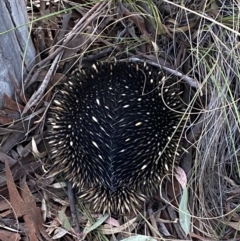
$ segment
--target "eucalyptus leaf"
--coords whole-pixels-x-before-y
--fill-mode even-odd
[[[180,224],[186,235],[188,235],[190,231],[190,228],[191,216],[187,208],[188,200],[188,189],[186,187],[183,189],[183,193],[182,198],[180,202],[179,209],[179,218]]]
[[[97,228],[103,223],[104,223],[109,216],[109,214],[106,214],[104,215],[100,218],[91,226],[85,231],[85,234],[87,234],[91,232]]]
[[[157,241],[157,240],[148,236],[141,235],[137,235],[135,236],[129,237],[125,239],[121,240],[124,241]]]

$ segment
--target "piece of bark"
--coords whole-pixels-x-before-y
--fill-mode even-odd
[[[7,94],[9,97],[13,97],[15,92],[14,84],[12,82],[10,76],[13,76],[17,82],[21,87],[22,78],[24,78],[26,71],[32,67],[34,63],[35,54],[35,50],[33,44],[29,35],[28,27],[30,26],[29,21],[26,10],[26,6],[24,1],[8,0],[1,0],[0,3],[0,57],[0,109],[3,104],[3,93]]]

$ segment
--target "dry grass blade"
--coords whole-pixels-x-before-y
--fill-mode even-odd
[[[0,239],[7,240],[24,239],[27,235],[30,240],[51,240],[58,237],[67,240],[85,237],[86,241],[105,240],[118,240],[137,237],[151,237],[155,240],[240,240],[239,228],[240,168],[240,84],[239,45],[240,13],[238,1],[219,0],[213,1],[184,0],[164,1],[145,0],[141,1],[48,0],[25,0],[30,21],[29,26],[36,51],[36,63],[23,79],[23,86],[18,86],[13,76],[9,76],[11,82],[16,89],[16,94],[13,98],[5,95],[3,108],[0,112],[0,136],[1,140],[0,155],[0,167],[3,171],[0,178]],[[63,210],[68,226],[73,226],[63,178],[57,172],[48,156],[46,125],[45,121],[49,106],[55,93],[68,78],[73,69],[88,65],[96,61],[130,61],[137,62],[146,62],[152,66],[159,67],[177,82],[184,85],[183,94],[187,107],[184,119],[190,116],[183,136],[185,152],[181,159],[181,165],[187,177],[187,181],[188,203],[184,206],[190,213],[190,231],[187,235],[183,232],[179,220],[183,190],[174,177],[168,176],[163,178],[159,193],[143,207],[143,213],[137,217],[134,215],[114,217],[116,226],[106,221],[84,236],[83,230],[93,224],[99,215],[93,213],[80,203],[77,207],[79,226],[84,228],[76,233],[72,229],[67,230],[59,220],[59,210]],[[44,205],[44,220],[42,220],[39,209],[40,205]],[[18,226],[19,233],[14,233]],[[40,224],[44,223],[47,229]]]

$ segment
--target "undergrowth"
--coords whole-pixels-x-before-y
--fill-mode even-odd
[[[18,161],[18,167],[10,169],[14,173],[21,168],[29,171],[25,174],[31,196],[33,196],[37,206],[42,206],[43,220],[47,227],[45,231],[50,237],[65,240],[77,239],[94,240],[126,240],[130,237],[134,240],[240,240],[239,211],[239,198],[240,172],[239,153],[240,149],[239,126],[240,122],[239,107],[240,89],[239,78],[240,74],[239,53],[239,7],[237,1],[199,1],[195,0],[189,1],[155,1],[151,0],[133,1],[41,1],[27,0],[30,36],[37,52],[35,65],[24,78],[21,95],[21,119],[10,123],[0,119],[4,129],[1,135],[2,145],[10,140],[5,131],[11,130],[16,137],[22,123],[26,127],[23,139],[13,138],[13,151],[5,154]],[[64,82],[74,68],[89,64],[95,61],[142,61],[163,68],[169,76],[184,84],[184,100],[188,107],[185,115],[189,118],[183,136],[183,145],[185,152],[182,156],[180,165],[187,177],[187,187],[181,188],[176,179],[166,178],[158,195],[146,206],[141,214],[124,217],[107,217],[92,213],[78,204],[80,232],[74,230],[74,218],[70,213],[63,179],[56,178],[56,170],[51,167],[45,141],[46,133],[45,118],[56,86]],[[187,211],[185,224],[179,219],[179,212],[183,212],[181,202],[185,202]],[[12,202],[4,193],[0,192],[2,202]],[[20,173],[14,180],[16,186],[22,188],[19,183]],[[2,191],[7,184],[5,179],[1,183]],[[15,218],[12,211],[6,217]],[[186,188],[188,195],[183,195],[183,188]],[[25,225],[22,220],[17,220],[18,224]],[[29,163],[34,163],[34,168],[29,168]],[[11,203],[13,212],[15,207]]]

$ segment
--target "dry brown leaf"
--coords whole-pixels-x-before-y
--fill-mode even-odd
[[[4,107],[7,109],[14,111],[16,111],[21,112],[24,108],[24,107],[15,101],[7,95],[4,92],[3,99]]]
[[[15,184],[13,178],[8,162],[5,162],[5,168],[7,184],[8,189],[10,198],[10,202],[15,213],[17,217],[22,217],[25,213],[25,204],[18,192]]]
[[[10,197],[10,201],[13,208],[18,218],[19,217],[23,217],[24,220],[28,229],[28,236],[30,241],[35,241],[42,240],[39,231],[39,229],[44,236],[44,240],[49,240],[42,225],[43,221],[41,215],[40,209],[36,207],[35,200],[32,196],[30,191],[25,181],[26,180],[22,181],[21,186],[21,190],[22,198],[20,195],[15,185],[11,171],[7,162],[5,162],[5,169],[6,173],[7,185]]]
[[[5,167],[7,183],[9,193],[10,197],[10,201],[17,216],[18,217],[23,217],[25,222],[28,229],[28,236],[30,241],[38,241],[37,236],[36,238],[35,233],[33,233],[34,229],[34,226],[32,218],[27,213],[27,209],[25,204],[23,200],[18,192],[15,184],[13,179],[11,171],[7,162],[5,162]]]
[[[20,185],[21,189],[21,195],[26,205],[28,213],[28,215],[26,215],[24,219],[28,228],[32,227],[31,230],[31,236],[34,238],[29,240],[35,240],[35,238],[33,237],[37,236],[38,238],[38,240],[42,240],[41,237],[40,233],[44,236],[44,240],[50,240],[46,233],[45,229],[43,226],[44,221],[43,220],[41,213],[40,208],[36,206],[36,202],[34,197],[33,197],[29,188],[26,182],[25,178],[21,181]]]
[[[6,210],[11,208],[9,207],[11,207],[9,202],[7,200],[3,199],[1,200],[0,201],[0,212]]]
[[[12,118],[6,117],[6,116],[4,113],[3,114],[1,110],[0,115],[0,124],[4,125],[7,124],[11,123],[13,120]]]
[[[19,233],[15,233],[8,231],[4,230],[0,230],[0,240],[5,241],[6,239],[6,241],[10,240],[8,241],[12,240],[16,241],[21,239],[20,235]]]
[[[122,225],[118,227],[114,227],[106,228],[107,227],[101,228],[102,233],[107,235],[117,233],[119,233],[125,230],[131,230],[135,228],[138,224],[134,222],[137,220],[137,217],[136,217],[132,219]]]

